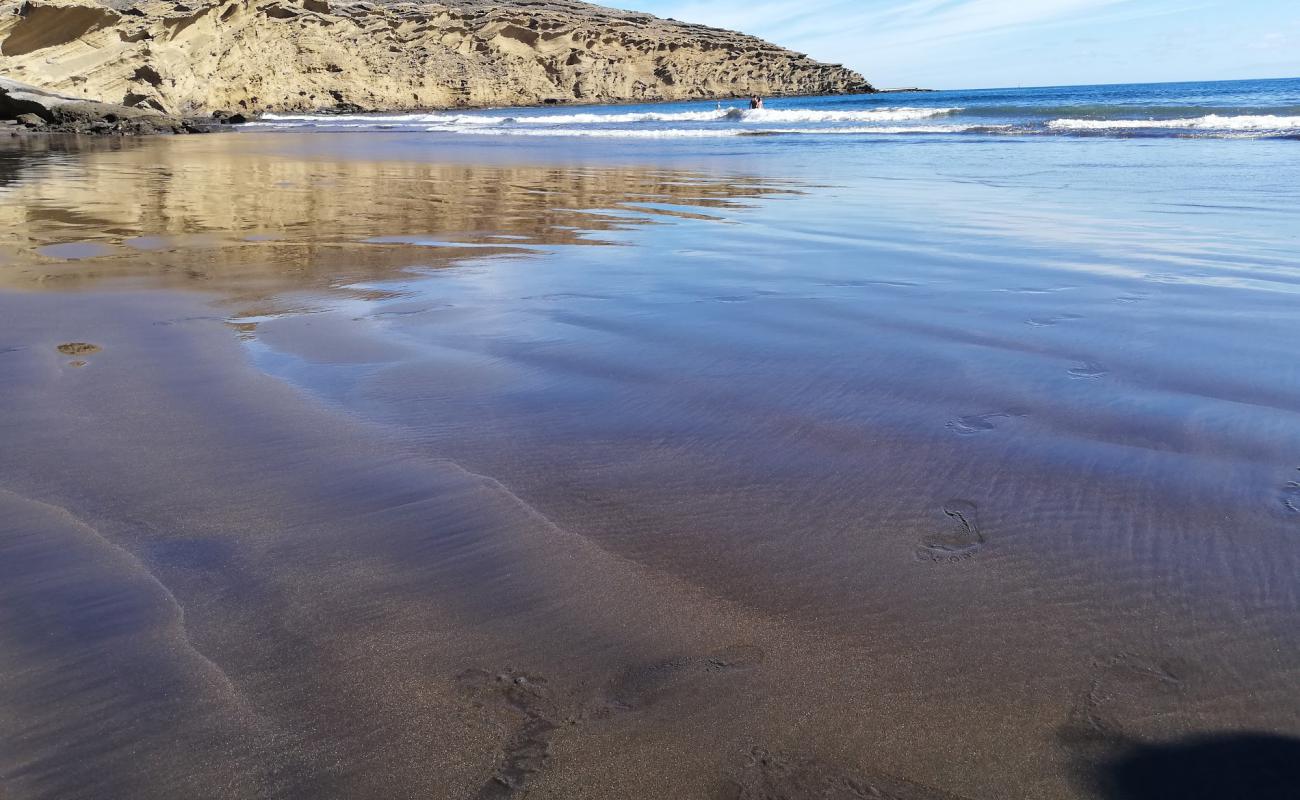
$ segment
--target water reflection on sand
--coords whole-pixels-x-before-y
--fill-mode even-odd
[[[34,141],[2,153],[5,202],[0,208],[0,250],[13,265],[0,274],[5,287],[63,289],[84,288],[106,279],[133,278],[150,287],[196,288],[240,296],[296,289],[328,289],[354,280],[382,279],[404,269],[439,268],[472,257],[527,254],[545,248],[604,244],[603,233],[682,215],[709,219],[764,196],[794,192],[792,186],[744,175],[721,175],[652,167],[581,167],[296,157],[234,137],[153,141]]]

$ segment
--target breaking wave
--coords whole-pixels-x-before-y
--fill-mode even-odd
[[[1047,127],[1053,130],[1095,130],[1179,129],[1199,131],[1256,132],[1300,130],[1300,116],[1253,115],[1249,116],[1229,116],[1209,115],[1195,118],[1170,119],[1059,119],[1048,122]]]
[[[947,115],[962,110],[958,108],[917,108],[900,107],[845,111],[823,111],[803,109],[724,109],[678,112],[591,113],[561,114],[522,114],[515,116],[433,113],[332,115],[310,114],[265,114],[256,124],[286,127],[295,125],[336,127],[385,125],[396,126],[418,124],[429,126],[527,126],[616,125],[653,123],[701,123],[726,121],[757,124],[780,123],[863,123],[917,120]]]
[[[961,111],[961,108],[920,108],[900,107],[850,111],[822,111],[806,109],[772,109],[744,110],[728,113],[736,115],[727,117],[755,123],[844,123],[889,122],[925,119],[949,115]]]
[[[1008,126],[939,125],[923,126],[872,126],[825,128],[647,128],[643,129],[613,128],[570,128],[518,129],[479,127],[448,128],[444,127],[428,127],[426,131],[488,136],[561,137],[635,139],[704,139],[743,136],[852,135],[941,134],[952,134],[974,132],[996,132],[1010,129]]]
[[[647,140],[712,139],[745,136],[845,136],[874,137],[891,135],[1058,136],[1130,138],[1300,138],[1300,106],[1293,101],[1267,106],[1114,102],[1053,103],[1014,105],[983,103],[972,93],[935,106],[862,106],[863,101],[809,101],[790,108],[785,101],[771,108],[753,110],[709,102],[691,106],[554,109],[547,108],[347,114],[266,114],[248,127],[277,130],[392,131],[499,137],[574,137]]]

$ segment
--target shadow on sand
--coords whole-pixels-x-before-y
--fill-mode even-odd
[[[1102,797],[1113,800],[1226,800],[1231,797],[1246,800],[1295,800],[1300,797],[1300,738],[1260,733],[1198,736],[1159,745],[1136,745],[1120,753],[1102,767],[1098,786]]]

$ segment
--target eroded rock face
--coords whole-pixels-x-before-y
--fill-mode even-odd
[[[129,107],[64,95],[0,77],[0,120],[15,120],[23,129],[50,132],[87,133],[128,135],[193,132],[204,129],[203,124],[192,120],[184,120],[169,116],[150,108]]]
[[[675,100],[749,95],[818,94],[872,91],[861,75],[842,67],[824,64],[747,35],[566,0],[495,2],[468,0],[434,3],[319,0],[0,0],[0,75],[55,91],[170,114],[338,109],[388,110],[575,102]]]

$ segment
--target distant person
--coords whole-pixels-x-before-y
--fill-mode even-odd
[[[750,98],[750,110],[759,110],[764,108],[764,103],[763,98],[755,95]]]

